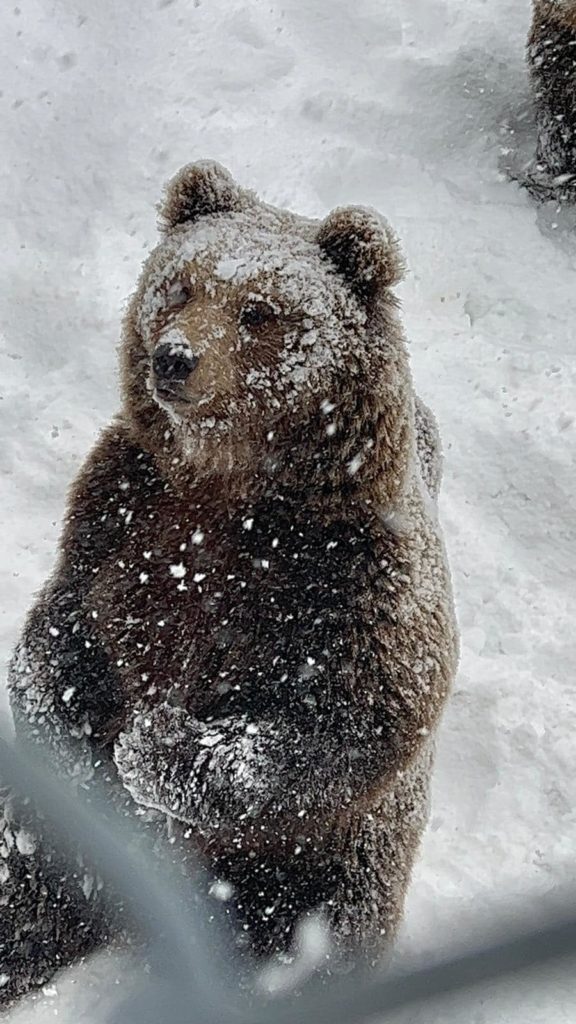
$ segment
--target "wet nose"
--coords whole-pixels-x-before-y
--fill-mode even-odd
[[[153,371],[158,380],[171,383],[181,383],[185,381],[198,365],[199,359],[188,349],[168,343],[158,345],[153,357]]]

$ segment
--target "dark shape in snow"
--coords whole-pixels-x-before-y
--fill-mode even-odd
[[[533,0],[533,20],[528,42],[528,62],[536,109],[538,140],[536,159],[524,182],[532,193],[541,199],[572,200],[576,199],[576,0]]]

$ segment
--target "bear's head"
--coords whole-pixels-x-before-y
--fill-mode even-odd
[[[411,389],[405,349],[390,288],[401,279],[403,266],[397,240],[386,222],[374,211],[358,207],[339,208],[319,223],[267,205],[235,183],[228,172],[217,163],[201,162],[185,166],[168,185],[161,209],[161,242],[148,259],[126,318],[122,356],[125,414],[137,439],[179,486],[205,478],[226,477],[228,489],[235,484],[247,493],[275,479],[307,488],[352,487],[387,470],[398,476],[397,460],[410,435]]]

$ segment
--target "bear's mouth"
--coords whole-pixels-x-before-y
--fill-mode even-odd
[[[154,396],[159,399],[164,403],[177,404],[184,404],[188,405],[192,404],[191,399],[184,395],[182,389],[177,386],[162,385],[157,383],[154,388]]]
[[[177,387],[156,384],[152,389],[152,396],[156,404],[175,422],[182,424],[186,422],[190,428],[197,426],[214,427],[227,419],[220,407],[216,408],[214,404],[214,395],[207,395],[198,400],[185,394]]]

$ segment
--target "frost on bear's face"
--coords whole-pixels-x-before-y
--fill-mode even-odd
[[[246,431],[251,435],[274,429],[275,422],[290,412],[305,417],[311,406],[327,399],[330,380],[360,342],[366,315],[356,299],[322,260],[319,247],[312,242],[253,226],[253,216],[240,214],[222,221],[181,230],[157,250],[140,306],[137,326],[149,360],[141,363],[150,397],[163,411],[192,457],[195,449],[214,443],[221,445],[232,432]]]
[[[401,263],[391,231],[373,212],[351,208],[334,212],[321,224],[270,207],[237,186],[223,168],[213,164],[193,164],[184,169],[169,185],[163,213],[164,239],[149,258],[130,311],[124,346],[125,391],[128,413],[157,453],[160,440],[173,451],[172,461],[216,472],[243,464],[255,467],[275,436],[289,440],[301,426],[312,422],[345,389],[351,395],[363,376],[361,366],[376,357],[376,347],[368,329],[368,296],[398,280]]]

